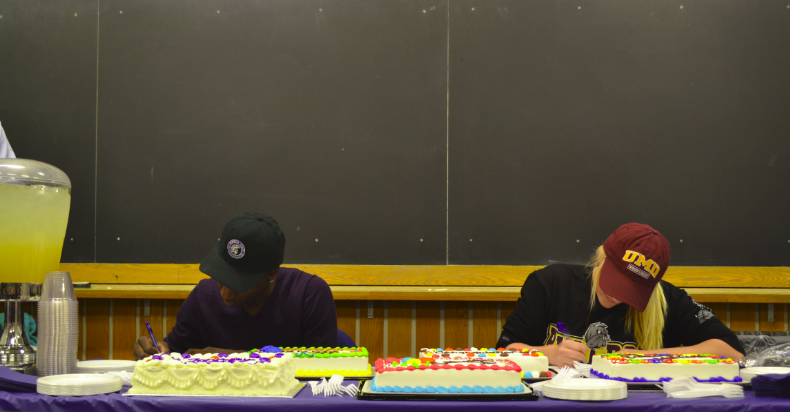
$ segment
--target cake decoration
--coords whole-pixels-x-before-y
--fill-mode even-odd
[[[511,360],[473,357],[458,359],[423,357],[421,358],[398,358],[378,359],[375,363],[376,374],[371,384],[371,390],[376,392],[413,393],[523,393],[524,388],[520,381],[521,377],[521,368]]]
[[[738,363],[732,359],[725,357],[703,354],[657,354],[626,353],[622,354],[611,354],[597,355],[593,358],[591,374],[599,378],[615,380],[626,382],[666,382],[678,377],[691,376],[700,382],[741,382]]]

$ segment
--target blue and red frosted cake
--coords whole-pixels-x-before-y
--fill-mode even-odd
[[[522,393],[526,390],[521,382],[521,367],[508,359],[472,358],[455,360],[446,358],[396,358],[378,359],[375,364],[375,375],[370,388],[375,392],[414,393]]]

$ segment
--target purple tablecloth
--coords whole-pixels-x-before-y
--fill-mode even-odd
[[[412,412],[435,411],[472,411],[479,412],[491,409],[506,411],[540,410],[556,412],[574,410],[610,412],[617,411],[644,412],[706,412],[751,411],[759,412],[790,411],[790,400],[771,398],[757,398],[747,389],[744,399],[731,399],[719,397],[684,400],[669,398],[662,392],[629,392],[627,399],[607,402],[583,402],[554,400],[542,397],[537,401],[504,402],[370,401],[362,401],[348,396],[340,397],[312,396],[309,385],[293,398],[193,397],[164,397],[124,396],[116,394],[81,397],[55,397],[30,393],[16,393],[0,392],[0,411],[104,411],[221,412],[248,412],[264,410],[268,412],[291,412],[295,411],[328,412],[376,411],[403,411],[408,409]]]

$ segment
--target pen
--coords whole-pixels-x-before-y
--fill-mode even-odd
[[[158,346],[149,322],[146,321],[145,323],[147,328],[153,344],[156,349],[160,354],[161,352],[161,351]]]

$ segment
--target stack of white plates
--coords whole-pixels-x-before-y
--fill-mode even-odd
[[[104,373],[111,372],[126,371],[133,374],[136,362],[127,360],[90,360],[88,361],[81,361],[77,363],[77,368],[76,372],[81,374],[84,373]]]
[[[749,383],[753,377],[757,375],[770,374],[786,374],[790,373],[790,367],[752,367],[748,368],[745,368],[740,371],[740,376],[745,383]]]
[[[555,379],[543,383],[542,390],[543,395],[552,398],[570,400],[593,401],[601,401],[623,399],[627,397],[627,386],[624,382],[600,379]]]
[[[66,374],[64,375],[56,375],[39,378],[37,382],[37,392],[43,394],[57,396],[82,396],[102,394],[120,391],[122,387],[122,379],[117,376],[102,374]]]

